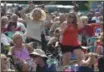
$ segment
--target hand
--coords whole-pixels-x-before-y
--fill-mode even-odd
[[[89,57],[93,57],[93,54],[91,53],[88,54]]]
[[[18,57],[16,57],[16,61],[18,61],[23,63],[27,62],[23,59]]]
[[[55,47],[55,48],[59,47],[59,42],[56,42]]]
[[[37,65],[33,60],[32,62],[32,66],[33,70],[31,71],[36,71]]]

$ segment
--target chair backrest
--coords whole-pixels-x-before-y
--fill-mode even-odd
[[[94,52],[94,48],[96,47],[96,37],[89,37],[87,40],[87,46],[91,46],[90,51],[93,52]]]

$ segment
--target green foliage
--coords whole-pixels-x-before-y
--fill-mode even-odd
[[[87,1],[78,1],[77,3],[79,6],[79,10],[88,10],[89,8],[89,2]]]
[[[34,4],[57,4],[68,5],[72,5],[72,1],[33,1]],[[88,10],[89,8],[89,1],[76,1],[76,2],[79,6],[79,10]],[[9,3],[15,3],[24,4],[28,4],[28,1],[6,1]],[[3,1],[2,0],[2,2],[3,2]]]

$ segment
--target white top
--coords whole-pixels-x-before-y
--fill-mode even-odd
[[[41,37],[41,33],[44,33],[45,35],[45,26],[44,28],[45,22],[41,21],[34,21],[30,19],[26,16],[28,18],[25,18],[27,22],[27,36],[40,41],[41,39],[40,35]]]

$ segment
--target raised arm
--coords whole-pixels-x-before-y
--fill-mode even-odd
[[[26,14],[31,12],[34,8],[34,7],[33,3],[32,5],[30,5],[26,7],[21,11],[20,12],[21,17],[24,19],[26,19],[28,15],[26,17]]]
[[[61,34],[65,31],[67,27],[67,23],[65,22],[59,26],[59,31],[60,29]]]

